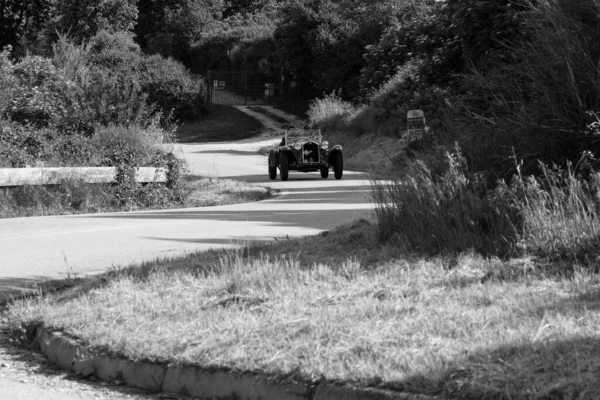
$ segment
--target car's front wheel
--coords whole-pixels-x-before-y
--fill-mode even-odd
[[[320,167],[320,173],[322,178],[328,178],[329,172],[329,168],[327,166],[324,166]]]
[[[343,174],[343,156],[341,152],[335,152],[333,155],[333,165],[334,175],[337,180],[341,179]]]
[[[268,169],[269,175],[269,177],[271,180],[275,180],[277,175],[277,167],[275,166],[269,166]]]
[[[287,181],[288,179],[289,172],[288,161],[288,155],[285,153],[281,153],[279,157],[280,167],[280,176],[282,181]]]

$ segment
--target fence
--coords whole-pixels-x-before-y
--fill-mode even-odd
[[[267,72],[255,71],[208,71],[207,76],[207,102],[215,104],[238,105],[244,105],[267,104],[273,103],[281,94],[282,84],[282,75],[280,69]]]
[[[80,180],[90,184],[103,183],[114,183],[117,172],[116,167],[84,167],[52,168],[37,167],[35,168],[0,168],[0,187],[31,185],[48,185],[59,184],[66,180]],[[161,168],[147,167],[141,167],[136,169],[136,181],[142,183],[166,182],[167,178],[165,169]]]

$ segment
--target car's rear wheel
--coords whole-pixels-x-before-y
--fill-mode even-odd
[[[343,174],[343,156],[341,152],[335,152],[333,155],[333,165],[334,175],[337,180],[341,179]]]
[[[285,153],[281,153],[279,157],[280,167],[280,176],[282,181],[287,181],[288,179],[289,172],[288,167],[288,155]]]
[[[320,167],[320,173],[322,178],[328,178],[329,172],[329,168],[327,166],[324,166]]]
[[[269,173],[269,177],[271,180],[275,180],[277,175],[277,167],[275,166],[269,166],[268,169]]]

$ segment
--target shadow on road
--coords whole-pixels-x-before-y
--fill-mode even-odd
[[[354,215],[346,209],[327,209],[301,210],[297,211],[288,209],[284,210],[226,210],[222,211],[206,208],[208,209],[191,209],[185,210],[126,213],[85,216],[80,218],[115,219],[146,220],[195,220],[199,221],[206,220],[233,221],[264,222],[270,225],[281,225],[298,226],[298,220],[302,220],[305,228],[326,229],[337,225],[331,224],[332,220],[340,223],[338,225],[354,219]],[[370,212],[367,207],[357,207],[355,213],[357,218],[362,217]]]

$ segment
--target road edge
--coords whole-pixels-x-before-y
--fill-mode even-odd
[[[266,374],[209,369],[203,369],[197,366],[160,363],[142,360],[134,360],[109,355],[104,351],[85,345],[63,333],[38,326],[35,337],[36,347],[52,363],[83,378],[93,377],[106,382],[122,382],[130,386],[150,391],[204,398],[264,400],[441,400],[441,397],[392,391],[390,390],[331,384],[299,382],[292,379],[277,379]]]

